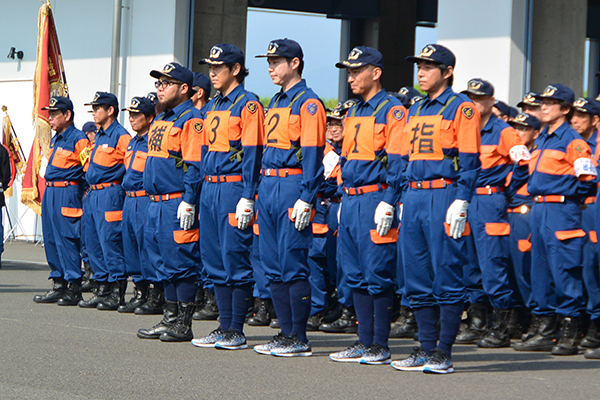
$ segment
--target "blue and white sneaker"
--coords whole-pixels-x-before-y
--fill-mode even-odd
[[[224,337],[225,333],[220,327],[210,333],[206,336],[201,338],[195,339],[191,341],[194,346],[206,348],[214,348],[216,343]]]
[[[367,349],[360,341],[356,341],[353,345],[342,351],[330,354],[329,357],[332,361],[341,362],[353,362],[358,363],[361,359],[367,350]]]
[[[310,343],[305,343],[300,340],[294,333],[292,336],[286,338],[276,346],[272,348],[270,354],[274,356],[281,357],[304,357],[312,355],[312,351]]]
[[[368,349],[367,349],[361,359],[359,360],[360,364],[376,365],[387,364],[391,363],[391,353],[389,348],[375,344]]]
[[[428,373],[446,374],[454,372],[453,364],[451,358],[442,350],[437,348],[432,351],[432,355],[424,367],[423,372]]]
[[[405,359],[401,360],[393,361],[391,364],[392,367],[398,370],[405,371],[423,371],[425,366],[429,360],[430,356],[420,347],[413,347],[413,351],[409,357]]]
[[[244,349],[248,348],[245,335],[233,329],[229,329],[231,330],[226,331],[223,337],[216,342],[214,347],[218,349],[233,350]]]
[[[265,344],[261,345],[254,346],[254,351],[255,351],[260,354],[266,355],[270,355],[271,354],[271,350],[276,347],[282,342],[288,338],[281,332],[279,332],[279,334],[273,337],[273,339],[269,342]]]

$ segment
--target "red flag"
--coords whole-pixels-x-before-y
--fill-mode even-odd
[[[68,91],[66,83],[66,77],[62,60],[58,38],[49,1],[40,8],[38,18],[38,37],[36,65],[33,82],[34,94],[33,122],[36,130],[36,134],[28,161],[23,183],[21,202],[34,210],[37,214],[41,216],[41,202],[46,181],[39,175],[43,159],[48,160],[50,153],[49,147],[51,138],[51,129],[48,122],[48,111],[40,108],[47,107],[51,96],[68,96]]]

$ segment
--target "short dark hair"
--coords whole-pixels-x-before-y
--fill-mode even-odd
[[[104,104],[98,105],[101,107],[106,111],[108,112],[108,110],[111,106],[114,110],[114,117],[117,118],[119,113],[119,108],[112,105]]]
[[[442,74],[442,75],[446,72],[449,67],[447,65],[443,64],[437,64],[437,65],[440,70]],[[453,86],[453,81],[454,75],[452,74],[448,79],[448,86],[451,87]]]
[[[239,63],[226,63],[225,66],[231,71],[232,71],[235,64],[240,64],[240,72],[236,77],[236,79],[238,83],[242,83],[244,81],[245,77],[249,75],[249,70],[243,64]]]
[[[561,110],[569,109],[569,111],[567,115],[566,116],[567,121],[570,121],[574,113],[574,109],[573,104],[563,100],[559,100],[558,103],[560,107]],[[593,119],[593,116],[590,117]]]
[[[303,59],[299,59],[300,62],[297,70],[300,76],[302,76],[304,66],[304,62]],[[288,64],[292,62],[293,58],[290,57],[286,57]]]

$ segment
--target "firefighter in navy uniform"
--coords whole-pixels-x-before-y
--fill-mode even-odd
[[[89,142],[84,133],[74,127],[73,122],[74,115],[72,102],[68,98],[57,96],[50,99],[49,106],[43,109],[49,110],[49,125],[56,133],[50,143],[50,154],[45,174],[46,188],[42,202],[42,218],[46,258],[51,269],[49,278],[54,280],[53,289],[43,295],[36,295],[33,302],[48,303],[56,302],[60,305],[71,306],[77,305],[82,298],[81,291],[81,281],[83,273],[81,269],[81,225],[84,173],[82,164]],[[2,176],[2,189],[10,180],[10,172],[7,180]]]
[[[85,177],[90,189],[85,199],[84,212],[82,221],[86,237],[86,249],[98,288],[90,300],[82,300],[78,305],[84,308],[97,308],[101,310],[117,310],[118,306],[124,304],[124,300],[127,281],[123,251],[122,232],[122,210],[125,194],[121,184],[125,171],[124,161],[126,150],[131,139],[130,134],[121,126],[117,120],[119,110],[116,96],[106,92],[96,92],[93,101],[84,105],[91,105],[95,123],[99,125],[95,141],[85,168],[87,168]]]
[[[196,209],[202,182],[200,161],[203,132],[203,113],[193,106],[192,99],[193,73],[186,68],[175,62],[166,64],[161,71],[153,70],[149,75],[158,80],[154,83],[158,90],[159,108],[164,110],[154,121],[149,131],[148,144],[149,150],[144,171],[144,189],[150,198],[144,228],[144,240],[150,262],[155,269],[159,280],[163,283],[165,300],[163,319],[151,329],[138,329],[137,336],[143,339],[159,339],[166,342],[192,341],[192,315],[194,311],[198,277],[200,272],[199,225]]]

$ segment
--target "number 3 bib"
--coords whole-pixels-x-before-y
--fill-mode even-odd
[[[228,132],[229,128],[229,120],[231,113],[230,111],[209,111],[205,122],[208,147],[209,151],[220,152],[230,152],[230,147]]]

